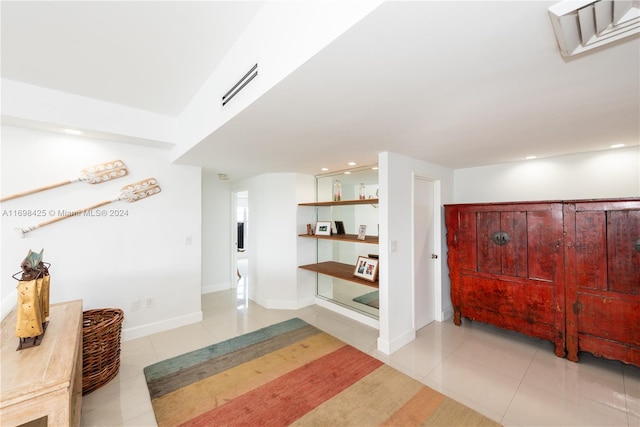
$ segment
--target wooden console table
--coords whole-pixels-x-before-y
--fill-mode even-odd
[[[78,426],[80,422],[82,391],[82,325],[83,321],[82,300],[50,305],[49,323],[41,345],[16,352],[19,342],[15,334],[16,314],[15,310],[2,321],[0,358],[2,365],[0,401],[0,423],[4,426],[15,426],[46,417],[48,426]]]

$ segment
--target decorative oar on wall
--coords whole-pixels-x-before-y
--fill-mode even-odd
[[[36,225],[17,229],[24,235],[29,232],[42,227],[68,218],[74,216],[80,216],[87,212],[117,201],[135,202],[154,195],[161,191],[160,187],[155,178],[149,178],[142,181],[123,187],[118,195],[113,199],[101,202],[80,210],[70,212],[64,215],[43,222]]]
[[[120,160],[114,160],[82,169],[79,176],[69,179],[69,180],[11,195],[1,199],[0,202],[3,202],[21,197],[55,188],[76,182],[83,182],[91,184],[97,184],[126,176],[128,172],[124,163]]]

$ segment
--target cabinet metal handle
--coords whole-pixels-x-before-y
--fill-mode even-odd
[[[492,234],[491,240],[492,240],[494,244],[501,246],[503,246],[509,243],[510,239],[509,235],[505,232],[501,231],[498,231]]]
[[[432,254],[431,257],[433,259],[437,259],[438,257],[438,255],[436,254]]]
[[[637,252],[640,252],[640,237],[635,243],[634,247]]]

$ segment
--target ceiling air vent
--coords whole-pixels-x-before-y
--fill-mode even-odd
[[[595,1],[565,0],[549,8],[549,13],[562,56],[572,56],[603,45],[640,32],[640,0],[599,0]]]
[[[258,72],[258,65],[257,63],[222,97],[222,106],[224,106],[236,95],[250,82],[257,76]]]

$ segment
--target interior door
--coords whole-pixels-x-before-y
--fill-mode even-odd
[[[435,286],[435,263],[439,252],[435,250],[435,217],[434,213],[435,187],[434,181],[419,177],[414,177],[414,211],[413,218],[414,240],[414,300],[415,304],[414,311],[414,326],[417,330],[435,320],[436,297]]]

